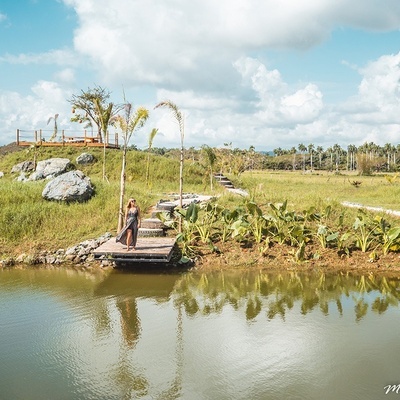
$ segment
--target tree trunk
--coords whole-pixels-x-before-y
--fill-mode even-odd
[[[183,146],[181,146],[180,159],[180,174],[179,201],[179,205],[182,210],[183,204],[183,174],[184,154],[184,150]],[[179,221],[179,232],[182,232],[182,219],[180,216]]]
[[[120,232],[123,227],[124,223],[124,216],[123,207],[125,190],[126,170],[126,146],[124,146],[121,172],[120,183],[120,191],[119,210],[118,225],[117,232]]]

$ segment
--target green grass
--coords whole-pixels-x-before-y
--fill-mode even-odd
[[[95,187],[95,195],[88,202],[67,204],[60,202],[50,202],[42,198],[42,193],[47,181],[29,182],[15,182],[16,175],[10,173],[12,167],[19,162],[33,159],[33,154],[23,150],[0,157],[0,170],[6,174],[0,181],[0,256],[43,250],[55,250],[68,247],[87,239],[97,237],[107,232],[116,233],[118,217],[122,152],[117,150],[108,150],[106,154],[106,173],[108,181],[102,180],[102,149],[85,149],[65,148],[43,148],[37,155],[38,161],[54,157],[69,158],[76,168],[82,170],[91,180]],[[137,199],[145,217],[150,215],[151,209],[158,200],[166,198],[169,193],[179,192],[179,161],[155,155],[150,156],[150,180],[146,182],[147,153],[135,151],[128,151],[127,158],[125,200],[132,195]],[[210,188],[204,182],[209,182],[203,168],[188,163],[185,167],[184,191],[189,192],[210,194]],[[97,160],[94,164],[86,166],[76,165],[76,158],[84,151],[93,154]],[[222,193],[222,188],[217,187],[214,193]]]
[[[108,150],[106,156],[106,174],[109,182],[102,180],[102,149],[80,149],[65,147],[67,148],[42,148],[37,154],[37,159],[42,160],[54,157],[65,157],[70,159],[73,164],[91,178],[96,194],[88,202],[68,204],[47,201],[42,198],[41,194],[47,181],[21,183],[14,180],[16,175],[10,173],[12,166],[20,162],[33,159],[33,153],[23,150],[0,157],[0,170],[6,174],[0,181],[0,256],[43,250],[55,250],[59,248],[66,248],[87,239],[99,236],[106,232],[116,233],[118,215],[122,153],[118,150]],[[331,173],[311,174],[303,174],[299,171],[293,172],[254,171],[242,174],[239,178],[227,175],[236,186],[248,190],[252,198],[263,207],[270,203],[281,203],[288,199],[288,209],[301,211],[313,206],[322,209],[328,204],[340,208],[340,202],[347,201],[370,206],[399,210],[398,201],[400,190],[400,181],[391,184],[384,176],[360,177],[353,175],[336,175]],[[150,215],[151,207],[168,193],[179,191],[179,160],[155,155],[150,156],[150,181],[146,183],[147,152],[128,151],[127,163],[126,198],[133,196],[137,199],[145,217]],[[208,175],[199,164],[189,161],[185,164],[184,175],[184,192],[219,195],[221,204],[233,208],[244,200],[240,196],[231,194],[215,183],[214,192],[210,191]],[[84,150],[95,156],[97,161],[90,166],[80,166],[76,164],[76,159]],[[362,182],[358,189],[350,183],[355,179]],[[354,213],[353,209],[345,211],[349,214]]]
[[[282,172],[258,171],[244,173],[237,182],[237,185],[246,188],[258,202],[264,203],[273,202],[271,203],[281,202],[287,199],[290,207],[298,210],[321,204],[333,204],[345,201],[359,203],[366,206],[381,207],[387,209],[400,210],[398,201],[400,193],[400,181],[390,182],[382,175],[362,177],[344,173],[338,175],[330,173],[312,174],[303,174],[299,172]],[[354,180],[362,182],[358,187],[351,184]]]

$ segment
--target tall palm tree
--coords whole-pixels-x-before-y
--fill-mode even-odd
[[[121,130],[124,143],[123,148],[122,166],[121,170],[120,187],[119,215],[118,224],[118,232],[122,229],[123,225],[124,215],[123,209],[125,189],[126,171],[126,157],[128,144],[134,132],[142,127],[143,127],[149,116],[148,110],[143,107],[140,107],[133,112],[131,103],[126,103],[124,107],[124,115],[119,115],[115,116],[114,124]]]
[[[308,151],[310,155],[310,166],[312,172],[313,170],[313,158],[314,144],[309,144],[308,147]]]
[[[336,172],[338,172],[340,163],[340,157],[343,151],[339,144],[335,144],[333,147],[333,151],[335,154]]]
[[[179,205],[182,209],[183,201],[183,177],[184,155],[184,118],[181,111],[179,109],[172,101],[168,100],[158,103],[154,108],[166,107],[170,109],[172,113],[178,124],[180,133],[181,144],[180,153],[180,170],[179,191]]]
[[[323,147],[318,145],[316,150],[319,158],[319,168],[322,169],[322,155],[324,151]]]
[[[305,171],[305,152],[307,151],[307,147],[302,143],[301,142],[298,146],[298,150],[303,154],[303,171]]]

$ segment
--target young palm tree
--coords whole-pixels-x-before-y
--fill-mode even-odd
[[[50,141],[52,141],[56,139],[58,130],[57,123],[57,119],[59,115],[58,113],[53,116],[55,117],[50,117],[47,122],[47,126],[49,124],[51,120],[54,120],[54,128],[53,133],[49,140]]]
[[[174,103],[168,100],[158,103],[154,108],[166,107],[170,109],[179,126],[181,142],[180,157],[180,173],[179,196],[179,205],[182,209],[183,201],[183,175],[184,153],[184,119],[182,114],[178,107]]]
[[[210,184],[211,192],[213,189],[213,171],[215,163],[217,158],[215,153],[213,149],[207,145],[203,145],[201,148],[205,159],[208,165],[207,166],[209,170],[210,176]]]
[[[154,138],[158,132],[158,130],[157,128],[153,128],[149,135],[148,148],[147,166],[146,171],[146,184],[148,187],[149,183],[149,179],[150,161],[150,154]]]
[[[115,126],[121,130],[123,139],[123,152],[121,173],[120,186],[119,216],[118,223],[118,232],[122,229],[124,220],[124,213],[123,209],[124,203],[125,186],[126,174],[126,157],[128,144],[134,132],[142,127],[143,127],[149,116],[148,110],[142,107],[133,112],[131,103],[126,103],[124,107],[124,115],[119,115],[115,116],[114,121]]]
[[[113,111],[114,103],[109,103],[106,108],[98,97],[93,99],[93,100],[97,113],[100,128],[104,134],[103,147],[103,180],[107,180],[106,173],[106,146],[108,143],[108,127],[113,116]]]

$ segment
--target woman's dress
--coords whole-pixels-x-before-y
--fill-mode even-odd
[[[121,231],[119,233],[116,238],[116,242],[120,242],[124,245],[131,246],[135,247],[137,242],[138,232],[138,211],[139,210],[135,209],[133,211],[131,210],[128,211],[127,220],[125,225]],[[127,232],[128,228],[132,230],[132,239],[131,243],[127,244]]]

